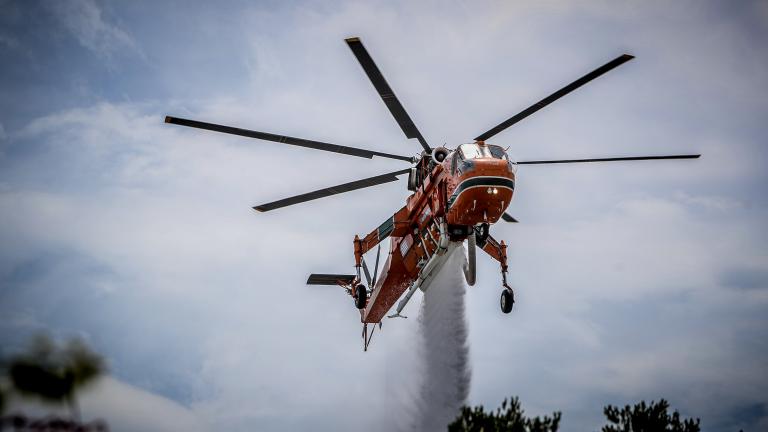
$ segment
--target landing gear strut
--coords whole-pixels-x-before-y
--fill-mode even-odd
[[[512,288],[508,285],[506,275],[506,267],[504,264],[502,271],[502,275],[503,289],[501,295],[500,302],[500,306],[503,313],[506,314],[510,313],[513,307],[515,301],[514,298],[514,292]]]
[[[512,288],[507,281],[507,274],[508,270],[506,249],[507,247],[504,241],[498,242],[488,234],[488,224],[480,224],[474,228],[474,233],[470,237],[470,243],[476,243],[476,246],[481,247],[500,263],[501,267],[502,285],[502,291],[500,301],[500,306],[503,313],[506,314],[510,313],[513,308],[514,302],[514,293]]]

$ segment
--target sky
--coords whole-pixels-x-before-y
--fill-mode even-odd
[[[491,235],[509,243],[510,278],[518,300],[510,316],[499,312],[499,266],[486,256],[478,256],[478,281],[466,294],[471,366],[470,403],[496,407],[504,397],[517,395],[530,415],[563,411],[563,431],[598,430],[604,423],[602,407],[666,398],[684,416],[701,418],[704,432],[768,429],[768,178],[766,174],[768,123],[768,2],[728,2],[394,1],[121,2],[86,0],[59,2],[1,0],[0,11],[0,348],[5,355],[21,349],[31,335],[45,330],[58,338],[81,337],[107,358],[112,376],[84,399],[83,416],[106,416],[116,430],[163,430],[125,420],[127,406],[164,408],[162,417],[202,430],[393,430],[399,413],[408,412],[419,377],[417,320],[387,320],[367,353],[361,351],[359,313],[340,289],[304,286],[308,273],[352,271],[354,234],[367,234],[402,206],[408,192],[403,181],[257,215],[250,206],[327,186],[405,168],[402,161],[354,158],[163,124],[166,114],[398,154],[417,154],[418,143],[404,137],[343,40],[359,35],[429,144],[456,147],[578,77],[625,52],[637,57],[493,138],[521,160],[701,152],[701,160],[520,167],[510,211],[521,223],[493,225]],[[420,293],[410,302],[405,315],[418,315]]]

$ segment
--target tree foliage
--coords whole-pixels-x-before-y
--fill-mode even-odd
[[[525,416],[517,396],[509,400],[505,398],[501,406],[494,411],[486,412],[482,406],[462,408],[461,413],[448,427],[448,432],[554,432],[558,430],[561,417],[561,412],[554,412],[551,417],[547,416],[529,418]]]
[[[648,405],[643,401],[631,407],[628,405],[621,409],[611,405],[604,407],[604,414],[610,423],[602,428],[602,432],[700,432],[700,419],[681,419],[679,412],[675,410],[670,416],[668,412],[669,404],[666,400],[662,399],[657,403],[653,401]]]
[[[92,351],[81,341],[74,338],[62,346],[57,345],[47,336],[41,335],[34,339],[27,352],[19,354],[9,359],[6,366],[8,376],[14,390],[22,395],[36,397],[49,402],[65,402],[69,405],[74,417],[79,418],[75,396],[76,391],[100,375],[105,371],[105,365],[102,357]]]

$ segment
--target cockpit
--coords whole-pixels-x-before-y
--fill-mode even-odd
[[[501,146],[489,144],[481,145],[475,143],[469,143],[460,145],[453,155],[451,167],[452,173],[461,172],[466,172],[474,168],[474,159],[486,159],[490,158],[505,161],[509,165],[509,169],[514,172],[516,171],[516,163],[510,159],[505,150]]]
[[[498,159],[509,160],[504,149],[496,145],[479,145],[475,143],[470,143],[466,144],[463,144],[458,147],[461,154],[462,159],[493,158]]]

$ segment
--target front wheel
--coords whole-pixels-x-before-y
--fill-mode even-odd
[[[367,288],[361,284],[356,287],[355,292],[355,304],[358,309],[364,309],[366,305],[367,299]]]
[[[501,294],[500,305],[502,312],[506,314],[510,313],[513,307],[514,303],[514,295],[512,291],[508,289],[504,289]]]
[[[475,228],[476,246],[482,249],[485,245],[489,236],[489,223],[484,223],[479,226]]]

